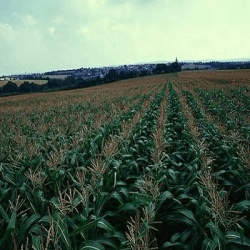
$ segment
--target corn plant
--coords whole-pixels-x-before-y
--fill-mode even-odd
[[[168,84],[162,84],[167,76],[148,77],[141,81],[137,79],[79,91],[27,96],[25,100],[18,96],[12,101],[0,100],[0,249],[101,249],[115,250],[186,249],[249,249],[250,222],[249,181],[247,135],[248,120],[247,116],[249,93],[247,86],[232,90],[230,81],[219,83],[214,79],[206,93],[200,83],[192,82],[179,85],[178,80],[182,76],[172,75],[168,77]],[[199,105],[193,88],[198,87],[198,96],[204,103]],[[219,130],[217,124],[225,123],[228,131]],[[212,113],[210,119],[205,116],[206,112]],[[240,119],[233,117],[237,113]],[[190,90],[183,92],[181,88]]]
[[[237,154],[237,147],[234,145],[230,145],[227,141],[220,133],[214,124],[209,123],[206,119],[201,109],[198,105],[193,95],[189,92],[184,92],[184,93],[190,106],[193,111],[195,116],[197,119],[204,137],[205,141],[207,142],[208,148],[213,159],[213,163],[210,167],[213,176],[217,179],[218,184],[218,189],[224,191],[221,191],[220,195],[224,195],[224,197],[228,197],[229,201],[232,205],[232,209],[243,203],[248,204],[247,200],[249,199],[249,188],[246,179],[250,178],[249,177],[249,173],[245,167],[243,166],[241,161]],[[232,237],[227,235],[229,229],[224,227],[224,234],[217,234],[218,240],[223,247],[231,247],[232,241],[228,242],[227,243],[226,239]],[[248,231],[249,226],[246,222],[244,218],[244,214],[243,212],[239,225],[238,231],[243,232],[241,228],[243,224]],[[247,210],[242,208],[244,210],[240,211],[240,212],[245,211],[247,217]],[[213,228],[214,232],[216,231],[214,225],[213,223]],[[232,187],[230,182],[234,182]],[[216,232],[221,232],[218,228]],[[231,212],[230,217],[234,216]],[[223,169],[227,168],[227,171],[223,170]],[[243,242],[243,234],[241,238]],[[236,209],[235,213],[239,212]],[[233,203],[237,203],[234,206]],[[224,206],[225,208],[227,201]],[[245,239],[247,244],[247,239]],[[234,233],[237,235],[237,232]]]

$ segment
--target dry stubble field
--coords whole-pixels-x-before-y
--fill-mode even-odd
[[[136,250],[155,249],[250,249],[250,243],[250,149],[249,145],[250,135],[249,113],[250,109],[250,70],[237,70],[235,71],[204,71],[182,72],[177,74],[152,76],[121,81],[91,88],[49,93],[39,93],[0,98],[0,249],[132,249]]]

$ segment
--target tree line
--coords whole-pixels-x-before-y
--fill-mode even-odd
[[[108,73],[103,77],[105,78],[96,77],[89,79],[85,80],[81,78],[77,79],[71,76],[69,76],[63,80],[64,79],[52,79],[48,78],[48,83],[41,85],[31,82],[25,81],[19,86],[15,83],[10,81],[6,84],[0,88],[0,96],[4,96],[14,94],[19,94],[35,92],[45,92],[59,90],[64,90],[78,88],[84,88],[99,85],[126,79],[145,76],[152,74],[149,71],[145,70],[138,71],[138,70],[124,72],[123,70],[118,73],[115,69],[110,69]],[[181,71],[181,65],[177,61],[169,65],[163,64],[157,64],[155,68],[152,72],[154,74],[160,74]]]

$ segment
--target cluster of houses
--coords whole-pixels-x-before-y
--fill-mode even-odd
[[[212,69],[211,65],[203,65],[191,63],[186,63],[188,64],[183,64],[181,67],[182,70],[193,70],[197,69],[202,70],[210,70]]]
[[[12,80],[16,80],[16,78],[10,77],[0,77],[0,81],[7,81],[5,80],[9,81]]]
[[[108,74],[109,70],[114,69],[116,70],[118,74],[122,71],[126,73],[130,71],[142,71],[144,70],[151,74],[156,65],[157,64],[138,64],[134,65],[124,65],[116,67],[109,67],[89,68],[83,68],[72,70],[61,70],[49,72],[47,72],[41,77],[45,78],[49,76],[49,78],[55,78],[55,79],[59,77],[63,78],[63,76],[71,76],[74,78],[81,78],[85,80],[88,79],[96,77],[104,78],[105,75]]]

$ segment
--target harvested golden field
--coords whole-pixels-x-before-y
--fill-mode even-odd
[[[47,80],[2,80],[4,81],[0,81],[0,87],[4,86],[4,85],[10,81],[16,84],[18,85],[16,86],[19,86],[24,82],[26,81],[30,83],[32,82],[39,85],[42,85],[47,83]]]
[[[161,249],[202,249],[250,249],[250,122],[249,118],[250,104],[249,70],[236,71],[202,71],[150,76],[121,81],[89,88],[55,92],[30,94],[0,98],[0,249],[58,249],[73,250],[90,249],[105,250],[132,249],[136,250]]]
[[[213,87],[218,86],[231,86],[246,86],[246,87],[250,85],[250,70],[225,70],[211,71],[205,70],[207,71],[186,71],[178,73],[178,78],[174,78],[177,82],[182,83],[192,83],[196,85],[194,86],[209,86]]]

